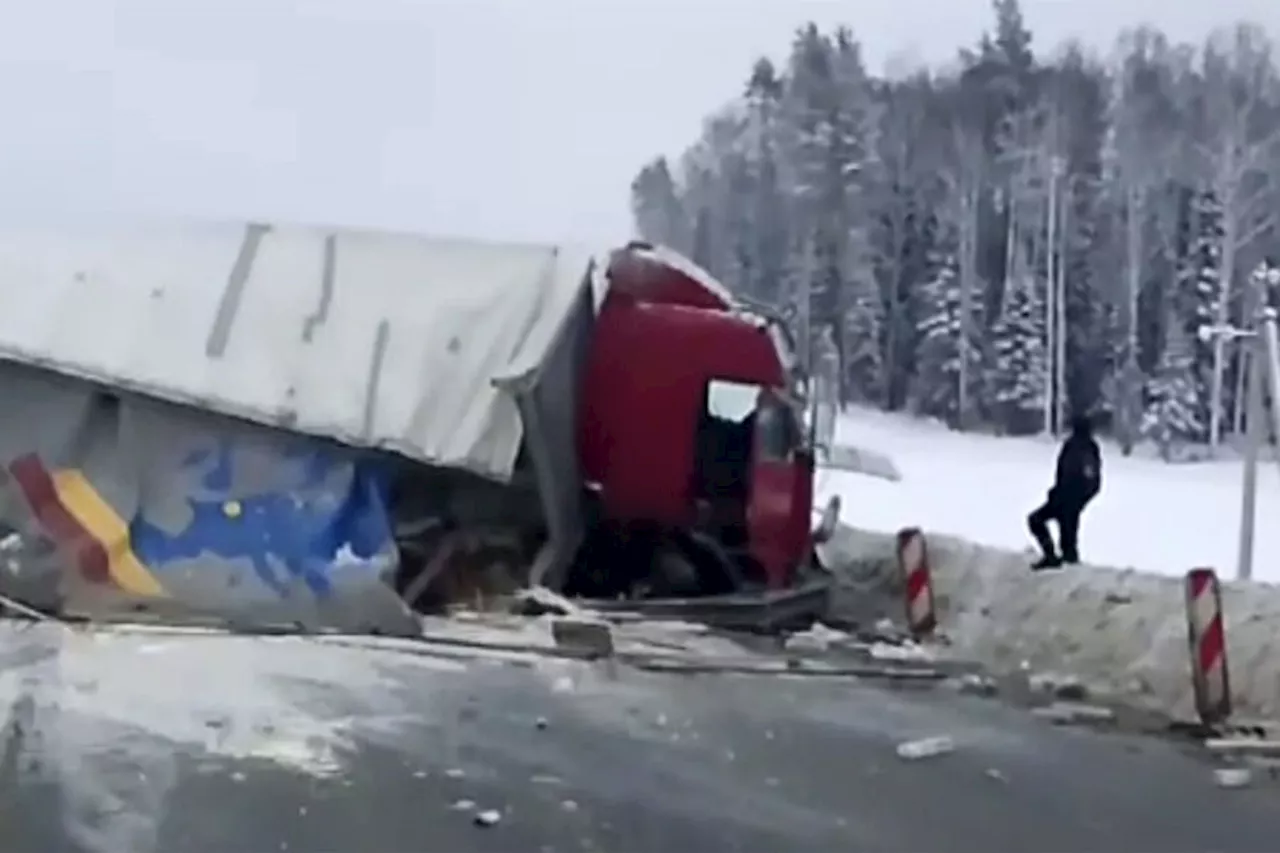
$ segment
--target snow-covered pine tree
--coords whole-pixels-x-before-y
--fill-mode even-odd
[[[1187,335],[1191,362],[1190,371],[1195,386],[1197,417],[1202,423],[1208,424],[1212,381],[1213,343],[1198,338],[1198,329],[1216,323],[1217,305],[1221,292],[1220,275],[1223,234],[1221,207],[1211,192],[1200,192],[1193,201],[1190,222],[1192,238],[1178,271],[1178,290],[1175,301],[1176,318],[1170,322],[1178,322]]]
[[[988,375],[988,396],[992,404],[993,414],[1002,428],[1010,434],[1021,435],[1034,433],[1042,427],[1046,387],[1045,378],[1044,310],[1040,294],[1031,275],[1022,274],[1007,283],[1000,314],[991,331],[990,342],[990,369]]]
[[[935,258],[932,277],[917,291],[920,304],[918,330],[920,338],[915,375],[911,396],[912,406],[917,413],[941,419],[953,426],[958,425],[959,406],[961,303],[957,262],[953,254]],[[969,348],[971,393],[979,383],[974,380],[981,375],[981,351],[977,345]],[[973,328],[982,328],[978,319],[979,308],[975,306]]]
[[[1163,460],[1171,461],[1180,446],[1205,440],[1207,425],[1203,417],[1203,399],[1196,374],[1193,339],[1175,315],[1168,325],[1165,347],[1155,374],[1148,384],[1147,403],[1141,426],[1142,436],[1155,443]]]
[[[845,282],[845,287],[851,291],[844,317],[843,387],[848,390],[847,397],[860,402],[880,404],[884,399],[886,384],[883,360],[882,335],[884,308],[875,280],[869,274],[863,279]]]

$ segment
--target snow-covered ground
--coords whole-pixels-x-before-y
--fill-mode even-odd
[[[1003,438],[953,432],[938,424],[871,410],[855,409],[842,416],[838,430],[840,439],[891,454],[904,476],[899,483],[828,471],[820,476],[820,498],[839,492],[844,505],[843,520],[858,527],[889,532],[915,524],[929,531],[958,535],[983,544],[1019,550],[1033,546],[1025,525],[1026,516],[1043,498],[1051,480],[1057,445],[1045,439]],[[1081,554],[1088,563],[1178,576],[1194,566],[1213,566],[1225,577],[1234,577],[1241,503],[1241,464],[1238,460],[1171,465],[1142,456],[1123,457],[1116,446],[1104,443],[1104,490],[1087,510],[1081,526]],[[1264,463],[1259,473],[1254,578],[1280,583],[1280,476],[1274,463]]]

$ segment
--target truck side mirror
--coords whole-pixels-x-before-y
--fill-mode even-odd
[[[811,471],[815,470],[816,464],[815,455],[812,449],[808,447],[800,447],[795,450],[794,455],[795,460],[800,466],[806,470]]]
[[[818,527],[813,530],[811,535],[812,541],[816,544],[820,544],[829,540],[834,534],[838,525],[841,506],[840,496],[836,495],[830,498],[822,514]]]

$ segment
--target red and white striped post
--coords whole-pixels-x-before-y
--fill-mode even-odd
[[[1198,568],[1187,572],[1185,584],[1188,632],[1194,699],[1199,718],[1206,725],[1214,725],[1227,719],[1233,710],[1229,684],[1225,630],[1220,585],[1214,569]]]
[[[929,635],[937,628],[934,597],[926,543],[922,530],[916,528],[906,528],[897,533],[897,551],[899,567],[904,582],[907,623],[911,635],[918,640]]]

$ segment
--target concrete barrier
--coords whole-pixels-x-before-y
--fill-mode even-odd
[[[1170,567],[1178,576],[1162,576],[1091,566],[1078,566],[1044,572],[1029,571],[1032,556],[926,532],[939,632],[948,638],[958,653],[982,662],[997,672],[1011,672],[1025,665],[1038,670],[1064,671],[1081,677],[1095,689],[1117,694],[1136,704],[1190,719],[1195,717],[1189,656],[1184,572],[1192,567]],[[1280,721],[1280,586],[1256,582],[1228,582],[1221,589],[1232,675],[1231,691],[1235,712],[1239,717]],[[832,601],[833,618],[863,622],[886,617],[901,622],[903,594],[896,535],[844,527],[825,546],[823,556],[839,580]]]

